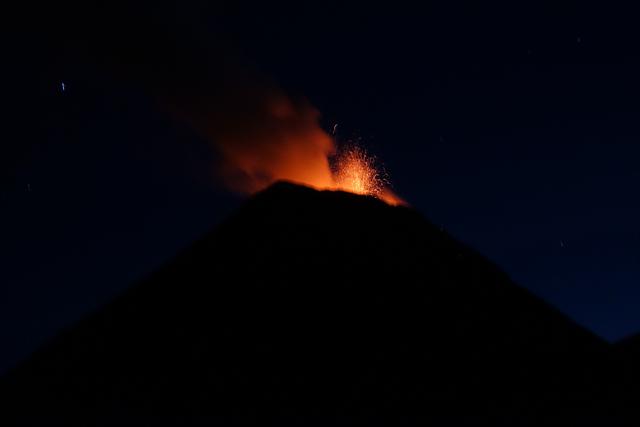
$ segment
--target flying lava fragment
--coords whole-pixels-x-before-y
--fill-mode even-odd
[[[333,177],[335,189],[363,195],[373,196],[393,205],[404,204],[404,202],[392,193],[388,188],[389,184],[385,174],[377,164],[375,157],[367,153],[365,149],[357,145],[353,145],[342,149],[334,158]]]
[[[226,109],[210,119],[208,132],[222,156],[219,172],[223,180],[231,190],[249,195],[265,188],[277,181],[284,180],[322,190],[344,191],[375,197],[392,205],[407,204],[390,190],[389,182],[374,156],[370,155],[362,146],[353,144],[337,147],[335,139],[318,124],[319,112],[305,101],[294,101],[279,91],[268,91],[249,99],[250,103],[240,103],[241,108],[236,111]]]

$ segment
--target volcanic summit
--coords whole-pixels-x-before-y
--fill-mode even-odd
[[[616,422],[611,347],[514,282],[495,265],[433,225],[411,208],[389,205],[375,198],[336,191],[319,191],[281,181],[253,197],[223,224],[105,307],[66,330],[6,376],[1,384],[5,409],[0,418],[27,423],[77,423],[81,424],[146,423],[186,424],[278,421],[282,423],[387,422],[456,424],[467,423],[515,424]]]

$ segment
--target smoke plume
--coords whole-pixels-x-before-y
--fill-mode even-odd
[[[125,11],[105,11],[98,21],[104,25],[85,29],[82,35],[93,34],[86,46],[89,53],[126,80],[131,80],[145,88],[173,115],[186,122],[212,143],[218,156],[216,173],[228,189],[243,193],[253,193],[278,180],[287,180],[321,188],[334,187],[328,158],[334,151],[334,141],[318,124],[319,114],[306,100],[289,98],[275,83],[256,70],[222,34],[193,26],[193,15],[181,20],[172,16],[173,10],[156,12],[151,20],[146,9],[136,10],[133,6]],[[113,31],[113,21],[103,16],[117,17],[117,32]],[[145,20],[144,32],[139,32],[139,22]]]
[[[319,188],[332,188],[334,184],[328,158],[335,152],[334,142],[318,124],[319,114],[307,101],[291,99],[273,85],[268,85],[263,79],[263,85],[259,87],[254,84],[239,86],[223,98],[215,99],[205,115],[193,124],[202,129],[221,155],[217,170],[221,179],[230,189],[243,193],[251,193],[261,190],[277,180],[287,180]]]
[[[338,189],[380,196],[391,203],[399,201],[386,188],[376,188],[375,192],[361,192],[362,180],[377,174],[369,160],[358,151],[345,166],[353,169],[337,176],[330,166],[330,158],[336,152],[334,140],[319,126],[319,113],[306,100],[289,97],[273,82],[255,69],[232,48],[232,44],[220,34],[194,28],[190,19],[174,19],[172,11],[158,12],[150,18],[146,8],[134,9],[105,13],[80,32],[83,37],[74,41],[84,45],[85,51],[100,63],[106,65],[124,79],[135,82],[148,90],[171,113],[188,123],[214,145],[218,156],[216,173],[228,189],[247,194],[261,190],[277,180],[286,180],[323,189]],[[337,182],[334,176],[350,177],[352,182]],[[146,22],[142,33],[139,24],[143,18]]]

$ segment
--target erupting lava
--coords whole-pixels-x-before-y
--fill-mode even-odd
[[[336,142],[318,123],[319,112],[304,100],[294,101],[276,90],[264,89],[252,95],[242,97],[242,102],[232,103],[226,108],[218,108],[206,123],[206,131],[219,150],[221,163],[218,171],[229,188],[240,193],[251,194],[264,189],[275,182],[282,180],[309,186],[321,190],[338,190],[376,197],[392,205],[406,204],[403,200],[394,195],[384,174],[373,156],[357,145],[337,147]]]
[[[378,171],[374,157],[369,155],[364,149],[358,146],[353,146],[342,150],[334,159],[333,176],[336,188],[345,191],[365,195],[371,195],[377,197],[381,197],[383,193],[386,182],[382,173]]]
[[[389,204],[394,205],[406,204],[406,202],[394,194],[388,187],[389,183],[385,174],[378,165],[375,157],[367,153],[365,149],[357,145],[351,145],[340,149],[337,154],[331,156],[331,172],[333,184],[329,185],[318,185],[318,183],[309,182],[305,183],[319,189],[344,191],[362,195],[367,195],[375,197],[384,201]]]

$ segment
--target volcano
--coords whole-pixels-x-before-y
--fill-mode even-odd
[[[282,181],[255,196],[216,229],[102,309],[63,332],[3,378],[1,386],[4,409],[0,416],[5,422],[84,424],[88,425],[130,423],[187,424],[267,422],[286,424],[364,423],[371,422],[459,424],[608,424],[621,421],[618,407],[619,375],[612,347],[512,281],[499,268],[407,206],[391,206],[375,198],[336,191],[318,191]]]

